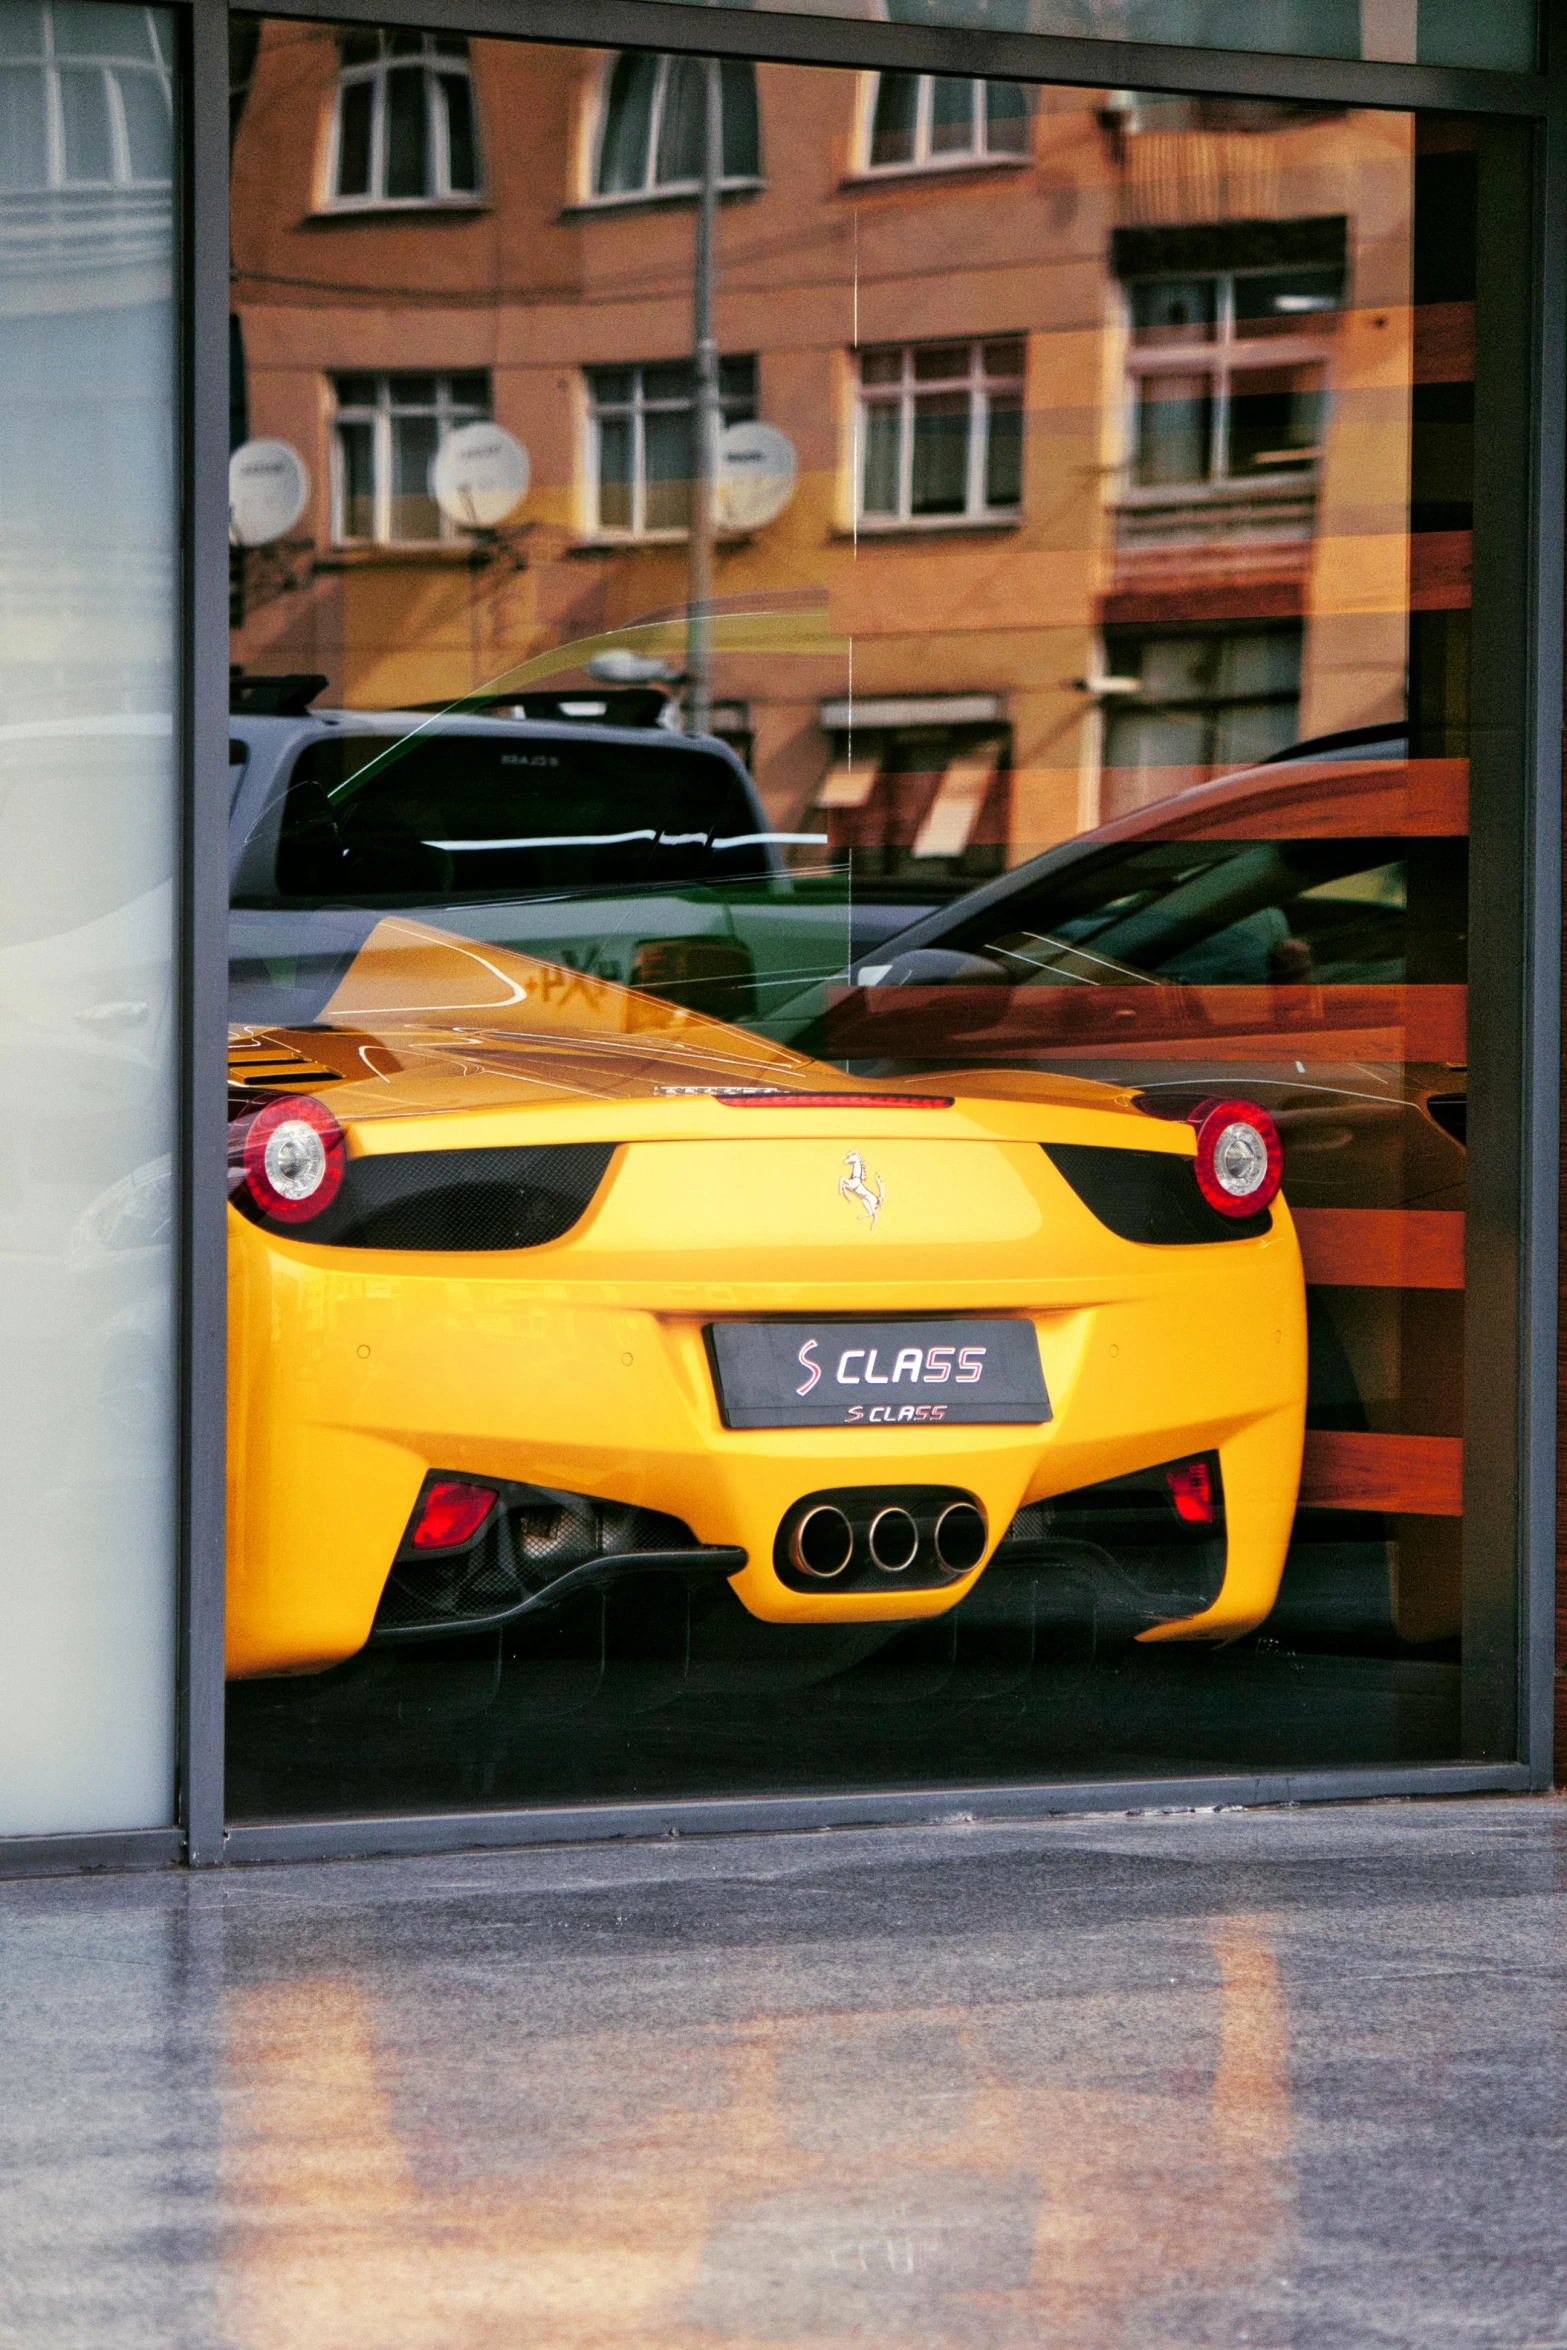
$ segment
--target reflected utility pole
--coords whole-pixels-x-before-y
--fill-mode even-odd
[[[701,60],[703,91],[702,171],[695,239],[693,299],[693,473],[689,536],[686,719],[688,732],[705,733],[709,729],[712,702],[710,606],[712,602],[716,480],[721,413],[718,357],[713,325],[717,199],[722,170],[722,84],[718,59]]]

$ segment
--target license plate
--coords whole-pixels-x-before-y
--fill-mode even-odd
[[[1040,1424],[1052,1418],[1033,1324],[1019,1319],[945,1319],[852,1322],[802,1319],[783,1321],[714,1323],[706,1331],[722,1419],[731,1428],[846,1426],[869,1427],[971,1424]]]

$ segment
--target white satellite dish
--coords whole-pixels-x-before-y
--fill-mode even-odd
[[[744,532],[764,527],[784,511],[794,494],[797,477],[797,455],[792,441],[775,427],[759,422],[731,423],[720,436],[716,507],[720,528]]]
[[[454,429],[442,443],[429,468],[429,487],[444,516],[455,524],[473,529],[493,529],[506,521],[526,495],[532,473],[527,450],[506,430],[490,422],[474,422]]]
[[[612,647],[592,656],[586,663],[587,672],[598,682],[615,686],[638,685],[669,681],[673,675],[671,663],[662,657],[642,654],[629,649]]]
[[[232,451],[229,468],[230,542],[242,547],[260,547],[284,536],[298,523],[310,496],[310,475],[299,453],[287,442],[275,439],[253,439]]]

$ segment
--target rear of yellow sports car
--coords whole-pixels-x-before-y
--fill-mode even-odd
[[[1304,1420],[1305,1336],[1300,1260],[1286,1206],[1210,1208],[1196,1177],[1202,1133],[1101,1086],[1003,1075],[925,1081],[915,1095],[856,1081],[673,1006],[388,922],[313,1031],[237,1038],[231,1161],[230,1669],[236,1676],[321,1670],[367,1643],[503,1624],[592,1582],[654,1566],[725,1577],[753,1616],[775,1624],[898,1622],[951,1610],[997,1560],[1058,1558],[1124,1587],[1128,1624],[1142,1638],[1230,1639],[1260,1622],[1275,1598],[1294,1505]]]

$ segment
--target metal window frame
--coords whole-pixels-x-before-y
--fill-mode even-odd
[[[899,344],[864,344],[855,351],[856,449],[860,459],[852,486],[856,532],[869,536],[1016,523],[1022,516],[1022,497],[1009,507],[988,504],[992,380],[985,370],[984,351],[993,343],[1016,340],[1024,353],[1016,376],[994,378],[996,391],[1026,393],[1028,337],[954,337],[952,347],[965,346],[969,361],[964,374],[923,381],[916,376],[915,354],[922,349],[949,347],[915,339]],[[919,397],[962,390],[968,397],[964,506],[955,513],[921,514],[912,508]],[[891,514],[865,506],[865,466],[871,413],[877,408],[895,410],[899,421],[897,510]],[[896,384],[866,386],[862,367],[869,352],[899,351],[902,371]]]
[[[1228,712],[1241,708],[1286,707],[1298,715],[1301,687],[1301,656],[1305,649],[1304,619],[1259,618],[1245,623],[1245,634],[1294,637],[1297,655],[1295,686],[1290,694],[1281,690],[1234,693],[1220,692],[1217,670],[1214,674],[1214,690],[1205,694],[1147,693],[1127,698],[1126,711],[1128,718],[1199,715],[1203,724],[1204,765],[1219,764],[1216,754],[1220,728]],[[1137,639],[1142,649],[1150,643],[1181,637],[1207,636],[1217,641],[1216,628],[1199,623],[1184,629],[1178,621],[1151,623],[1110,623],[1100,626],[1100,644],[1105,674],[1132,675],[1131,670],[1116,670],[1112,664],[1125,656],[1111,651],[1109,640]],[[1102,742],[1107,746],[1116,729],[1118,697],[1110,696],[1102,711]]]
[[[50,190],[102,189],[115,192],[163,186],[165,182],[138,180],[131,169],[130,137],[120,74],[156,76],[167,103],[168,70],[149,59],[105,49],[62,57],[57,47],[52,8],[41,12],[42,39],[36,56],[7,62],[38,63],[44,75],[46,138]],[[112,166],[110,177],[98,180],[73,179],[68,176],[62,76],[68,70],[97,71],[104,77]],[[140,10],[145,20],[147,12],[144,0]]]
[[[629,548],[684,544],[689,536],[687,524],[649,526],[647,519],[649,485],[646,428],[648,416],[694,414],[695,389],[687,397],[648,398],[644,378],[650,369],[675,365],[667,360],[616,360],[585,362],[577,370],[585,395],[587,462],[585,479],[586,539],[593,545]],[[628,422],[631,427],[631,523],[623,525],[603,521],[603,427],[606,420]],[[733,353],[720,356],[719,410],[723,421],[753,421],[760,403],[755,374],[759,354]],[[627,372],[635,379],[631,396],[625,400],[601,400],[593,381],[598,375]],[[753,369],[752,390],[745,399],[722,389],[722,368],[744,359]],[[729,416],[729,410],[750,408],[747,417]]]
[[[327,420],[329,439],[329,517],[333,549],[418,548],[462,543],[462,534],[444,513],[438,512],[438,529],[434,537],[407,538],[392,530],[396,471],[395,427],[400,418],[431,418],[437,427],[437,449],[464,423],[493,420],[493,369],[487,366],[473,369],[411,370],[386,369],[332,370],[327,373],[331,404]],[[373,531],[367,536],[347,532],[347,484],[341,432],[343,424],[368,424],[371,434]],[[397,401],[391,388],[400,376],[432,373],[438,390],[434,402]],[[457,376],[483,374],[490,388],[483,408],[453,400],[450,387]],[[343,402],[338,389],[344,376],[354,373],[372,376],[377,386],[374,404]]]
[[[449,105],[439,83],[444,76],[459,76],[471,82],[471,61],[452,54],[442,55],[427,44],[418,58],[392,59],[384,50],[373,60],[339,68],[324,163],[321,213],[333,215],[470,208],[485,202],[486,190],[475,108],[475,186],[456,190],[451,183]],[[430,186],[421,196],[395,197],[386,194],[390,142],[388,77],[393,67],[419,66],[423,72]],[[342,103],[346,88],[367,83],[372,87],[371,132],[371,188],[364,195],[343,195],[337,187],[342,148]]]
[[[49,193],[67,189],[120,191],[161,187],[166,181],[137,181],[130,169],[129,133],[119,73],[155,75],[168,99],[168,63],[104,47],[63,57],[57,47],[52,7],[39,12],[40,37],[36,46],[7,58],[8,65],[35,67],[42,75],[46,182]],[[104,76],[112,169],[108,179],[76,180],[68,178],[62,76],[66,70],[96,71]],[[140,0],[140,12],[146,20],[147,0]]]
[[[856,134],[855,176],[868,180],[899,179],[951,170],[969,170],[999,161],[1017,166],[1028,158],[1016,151],[989,148],[989,117],[985,93],[992,76],[971,76],[969,93],[970,143],[966,148],[935,152],[933,146],[935,76],[918,76],[912,157],[904,162],[878,163],[873,160],[875,119],[880,100],[882,75],[876,74],[873,88],[865,93]]]
[[[598,184],[612,119],[610,80],[616,52],[606,49],[605,70],[595,95],[588,147],[588,192],[577,201],[577,210],[616,209],[695,198],[700,192],[701,180],[691,177],[663,179],[658,176],[658,162],[669,92],[671,52],[660,53],[651,103],[641,182],[634,188],[605,191]],[[717,185],[722,194],[752,190],[764,185],[759,140],[755,171],[729,174],[724,168],[721,154]],[[647,48],[647,43],[625,43],[618,46]]]
[[[1248,269],[1196,272],[1218,289],[1212,339],[1207,345],[1136,346],[1127,279],[1121,282],[1127,337],[1126,374],[1131,410],[1127,433],[1129,476],[1137,462],[1145,384],[1163,375],[1204,373],[1209,378],[1211,407],[1207,472],[1191,481],[1149,486],[1128,479],[1120,496],[1124,505],[1155,508],[1210,493],[1228,496],[1254,489],[1262,496],[1293,483],[1309,481],[1315,491],[1320,472],[1320,454],[1297,467],[1244,475],[1231,470],[1232,414],[1239,379],[1243,398],[1246,375],[1315,367],[1321,371],[1324,408],[1331,404],[1333,342],[1328,334],[1304,331],[1276,337],[1243,337],[1236,334],[1236,284],[1244,277],[1279,277],[1288,270]]]
[[[178,194],[183,334],[180,974],[178,1406],[179,1690],[177,1823],[138,1831],[0,1839],[0,1875],[267,1861],[906,1821],[1535,1790],[1551,1784],[1554,1674],[1557,1227],[1560,1048],[1564,383],[1553,356],[1567,337],[1567,30],[1546,5],[1544,71],[1497,73],[881,22],[662,0],[297,0],[272,12],[302,21],[385,25],[603,49],[634,48],[840,68],[1051,83],[1474,115],[1501,195],[1482,230],[1482,273],[1501,331],[1477,338],[1475,754],[1490,782],[1477,857],[1497,984],[1481,992],[1471,1051],[1482,1141],[1472,1175],[1465,1529],[1482,1562],[1465,1642],[1496,1665],[1466,1707],[1466,1737],[1481,1759],[1454,1764],[859,1792],[224,1824],[223,1627],[226,1301],[224,1151],[227,847],[227,775],[228,0],[176,0],[185,113]],[[1518,417],[1520,384],[1527,400],[1523,446],[1485,421]]]
[[[689,175],[662,181],[659,176],[658,165],[662,148],[665,117],[669,109],[672,58],[666,55],[659,57],[654,71],[652,96],[648,115],[647,140],[640,182],[636,189],[614,192],[630,195],[665,195],[694,193],[700,187],[700,179]],[[610,192],[598,188],[604,149],[612,129],[612,100],[607,81],[602,98],[594,162],[594,193],[602,196]],[[725,182],[721,150],[717,177],[721,187]]]

